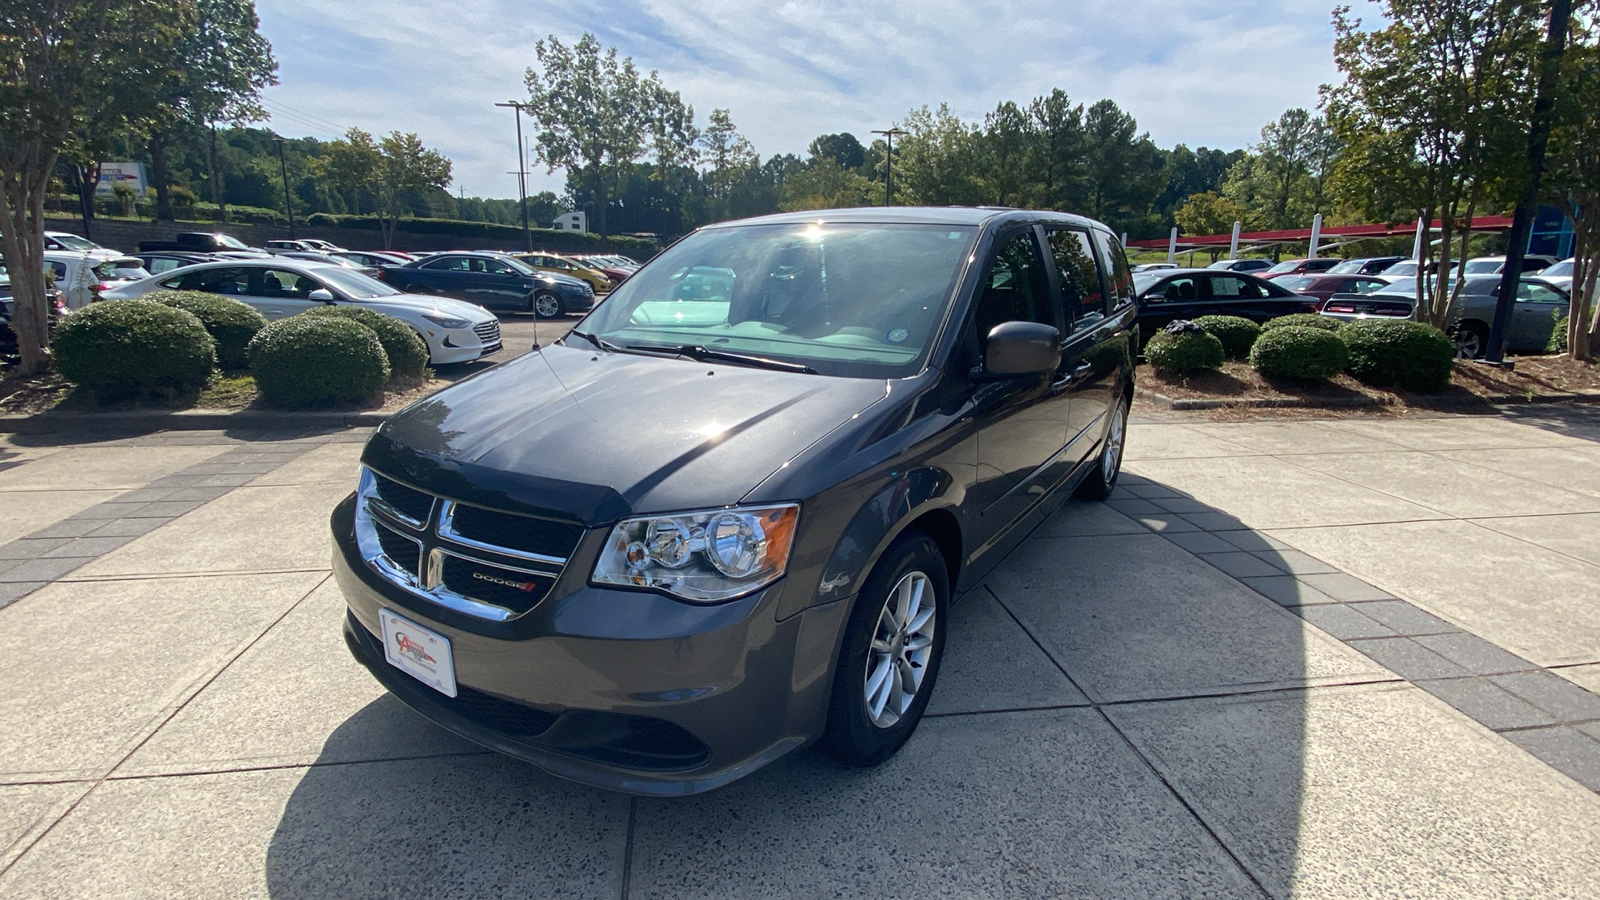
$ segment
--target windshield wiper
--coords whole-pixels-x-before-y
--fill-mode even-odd
[[[672,353],[699,361],[715,361],[785,371],[808,374],[819,374],[811,367],[803,364],[754,355],[739,353],[691,344],[673,345],[629,344],[625,349]]]
[[[574,330],[568,333],[590,341],[599,349],[609,351],[618,351],[623,349],[593,334]]]

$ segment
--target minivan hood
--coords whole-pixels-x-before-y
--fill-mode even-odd
[[[887,396],[886,381],[804,374],[553,345],[472,378],[413,405],[387,420],[368,444],[362,460],[385,475],[444,496],[498,508],[566,518],[596,527],[631,514],[730,506],[799,453]]]

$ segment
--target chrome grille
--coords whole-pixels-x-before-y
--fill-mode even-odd
[[[363,468],[356,514],[357,539],[364,560],[373,570],[392,583],[420,597],[473,616],[502,621],[530,611],[550,592],[585,530],[581,526],[541,518],[509,514],[436,498]]]
[[[485,345],[497,344],[501,342],[501,326],[498,320],[494,320],[473,326],[473,331]]]

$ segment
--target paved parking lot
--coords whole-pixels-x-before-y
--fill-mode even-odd
[[[1124,482],[1109,505],[1068,504],[954,611],[948,657],[928,718],[899,756],[877,770],[845,771],[807,751],[709,796],[638,801],[569,784],[450,736],[386,696],[345,650],[337,630],[343,606],[328,574],[327,512],[351,487],[363,433],[185,432],[91,439],[79,434],[0,436],[0,628],[10,680],[0,711],[0,896],[532,896],[657,897],[882,896],[1599,897],[1600,885],[1600,486],[1600,413],[1548,409],[1537,415],[1210,424],[1197,420],[1134,423]]]

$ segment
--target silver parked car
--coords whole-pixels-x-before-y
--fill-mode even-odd
[[[442,297],[409,295],[346,266],[279,257],[260,260],[229,260],[193,265],[126,284],[101,294],[107,300],[132,299],[157,290],[191,290],[226,295],[253,307],[271,321],[326,305],[356,305],[397,318],[411,326],[428,346],[431,365],[469,362],[501,350],[499,319],[477,305]]]
[[[1556,319],[1569,310],[1568,294],[1539,278],[1525,276],[1520,281],[1510,323],[1506,335],[1506,350],[1519,353],[1540,352],[1546,348]],[[1497,274],[1466,277],[1459,296],[1453,301],[1447,316],[1447,329],[1452,335],[1459,356],[1469,358],[1480,357],[1487,346],[1501,279]],[[1364,294],[1336,294],[1324,304],[1321,315],[1343,321],[1408,318],[1414,309],[1416,278],[1402,278],[1375,292]]]

